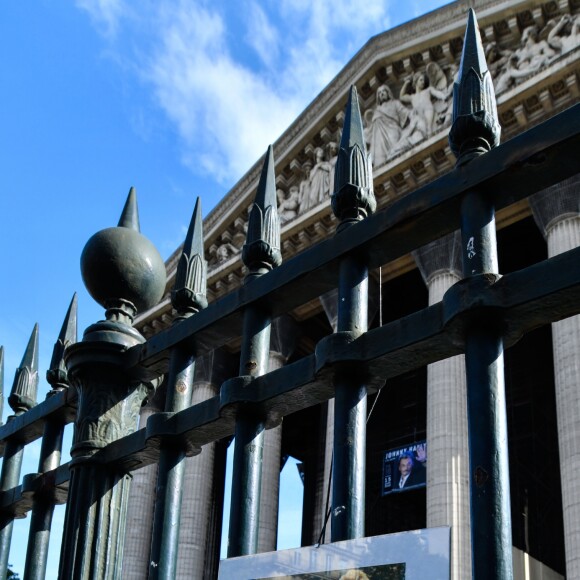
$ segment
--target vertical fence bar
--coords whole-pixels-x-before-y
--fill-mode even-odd
[[[34,502],[31,516],[25,566],[24,577],[28,580],[43,580],[45,577],[52,521],[54,510],[54,490],[50,489],[35,490]],[[70,304],[57,341],[54,347],[50,367],[47,373],[47,380],[53,389],[48,393],[47,398],[69,387],[66,367],[64,363],[64,352],[67,347],[77,342],[77,297],[75,293]],[[41,447],[38,472],[43,473],[54,469],[60,466],[64,425],[61,421],[48,419],[45,424]],[[27,484],[25,476],[23,487]]]
[[[340,369],[335,378],[335,401],[332,517],[331,536],[333,542],[364,537],[366,431],[367,393],[362,370],[350,365]],[[366,149],[357,93],[353,85],[349,96],[335,174],[335,191],[332,195],[332,208],[340,223],[337,229],[337,235],[375,211],[376,205],[373,189],[371,161]],[[350,255],[341,261],[339,275],[337,334],[342,334],[348,342],[367,331],[368,317],[368,269],[365,256]]]
[[[149,579],[173,580],[176,576],[182,495],[185,465],[186,449],[175,441],[163,444],[160,455],[156,502],[155,509],[150,562]],[[178,314],[174,323],[189,317],[207,306],[206,291],[206,267],[204,256],[201,204],[198,197],[177,269],[175,285],[172,294],[172,303]],[[195,365],[195,357],[192,351],[179,347],[172,350],[171,354],[169,375],[167,384],[166,413],[176,413],[188,407],[191,402]]]
[[[466,330],[466,368],[470,469],[470,494],[473,579],[478,580],[490,579],[507,580],[513,577],[506,405],[503,362],[503,340],[500,326],[491,313],[486,312],[471,323]],[[470,9],[458,79],[454,86],[453,124],[449,136],[450,145],[458,160],[458,170],[470,161],[499,144],[500,131],[491,76],[488,70],[474,12]],[[485,283],[492,283],[498,278],[498,269],[494,206],[483,191],[469,191],[464,197],[461,209],[461,224],[464,278],[481,276]]]
[[[228,558],[256,553],[258,544],[259,515],[265,423],[265,418],[250,408],[240,409],[236,420],[234,461],[228,543]],[[267,152],[255,200],[250,213],[246,243],[243,249],[242,258],[249,271],[245,280],[246,284],[281,264],[280,241],[280,228],[277,206],[273,151],[271,145]],[[269,312],[258,307],[252,307],[245,310],[244,317],[239,376],[254,378],[268,371],[271,317]]]
[[[121,572],[127,504],[131,476],[123,465],[98,463],[93,457],[99,450],[136,430],[140,406],[156,381],[152,377],[149,382],[128,373],[126,359],[129,349],[145,340],[131,325],[136,312],[151,309],[161,298],[165,288],[165,269],[163,261],[152,243],[140,234],[135,192],[132,187],[118,226],[100,231],[87,242],[80,260],[84,282],[93,298],[106,308],[106,320],[93,325],[86,330],[82,341],[68,348],[65,355],[69,379],[78,392],[78,405],[71,464],[71,475],[58,578],[62,580],[85,578],[121,579]]]
[[[15,414],[7,418],[9,421],[29,410],[36,405],[38,381],[38,324],[34,328],[21,363],[16,371],[13,386],[8,401]],[[9,439],[6,443],[0,479],[0,491],[4,492],[17,486],[19,482],[24,449],[24,445],[15,439]],[[0,579],[5,579],[7,571],[14,517],[10,514],[1,514],[0,519]]]

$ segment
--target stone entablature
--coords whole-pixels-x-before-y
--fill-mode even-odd
[[[329,203],[345,99],[350,83],[358,86],[365,125],[365,138],[375,160],[374,169],[375,192],[379,207],[383,207],[427,182],[449,171],[456,162],[446,142],[451,115],[453,81],[459,65],[467,7],[473,6],[477,12],[489,67],[495,81],[503,141],[579,101],[580,47],[580,0],[541,2],[530,0],[511,1],[461,0],[411,22],[371,38],[337,76],[274,144],[279,207],[282,224],[282,250],[284,260],[332,234],[336,225]],[[245,274],[239,254],[246,235],[248,210],[256,191],[262,159],[242,178],[212,211],[204,222],[208,267],[208,300],[213,300],[239,286]],[[167,296],[158,307],[140,317],[139,326],[146,335],[157,332],[169,323],[171,307]],[[167,260],[168,289],[172,287],[179,249]]]

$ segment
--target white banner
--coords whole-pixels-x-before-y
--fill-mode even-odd
[[[317,547],[307,547],[221,560],[218,580],[268,580],[272,579],[317,580],[450,580],[450,527],[441,527],[365,538],[321,545]]]

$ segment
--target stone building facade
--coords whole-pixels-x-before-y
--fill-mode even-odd
[[[274,144],[284,261],[334,233],[336,225],[329,203],[345,99],[350,85],[357,86],[365,125],[365,137],[374,161],[374,186],[379,210],[388,211],[390,204],[453,168],[455,160],[447,141],[451,115],[453,81],[459,66],[467,8],[473,7],[477,12],[488,65],[494,79],[504,142],[580,100],[580,0],[459,0],[420,18],[371,38]],[[580,578],[580,316],[534,331],[506,352],[506,365],[514,556],[516,578]],[[367,535],[444,525],[452,527],[452,579],[470,578],[468,471],[464,364],[461,355],[389,381],[379,394],[368,427],[367,470]],[[264,466],[260,551],[276,549],[279,475],[285,457],[292,455],[301,461],[304,480],[303,546],[329,539],[323,531],[328,502],[331,467],[333,402],[286,418],[283,425],[268,432]],[[497,214],[500,272],[512,271],[580,245],[580,178],[576,177],[532,198],[505,208]],[[377,326],[440,300],[447,289],[459,279],[461,268],[457,236],[452,235],[373,271],[368,327]],[[225,454],[229,442],[225,441],[189,460],[181,530],[179,578],[213,577],[218,563],[224,488]],[[249,206],[257,187],[262,160],[258,160],[204,220],[209,300],[213,301],[241,285],[244,275],[240,252],[245,239]],[[336,296],[330,293],[274,321],[270,363],[272,369],[312,352],[317,341],[336,327]],[[148,534],[133,535],[131,529],[147,530],[155,494],[155,468],[135,471],[125,552],[124,578],[144,578],[148,562]],[[427,487],[392,495],[381,494],[382,452],[421,440],[428,441]],[[224,380],[235,373],[240,344],[233,343],[197,364],[194,403],[215,395]],[[170,295],[180,249],[167,260],[168,290],[160,305],[138,317],[137,327],[147,337],[172,323]],[[158,396],[142,414],[143,425],[149,412],[164,407]]]

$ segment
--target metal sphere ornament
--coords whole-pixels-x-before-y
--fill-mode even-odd
[[[152,307],[160,301],[164,293],[166,282],[166,272],[164,262],[152,242],[140,233],[135,191],[131,188],[119,225],[99,231],[89,239],[82,253],[81,260],[81,270],[84,283],[91,296],[107,310],[107,319],[131,322],[137,311],[142,312]]]

